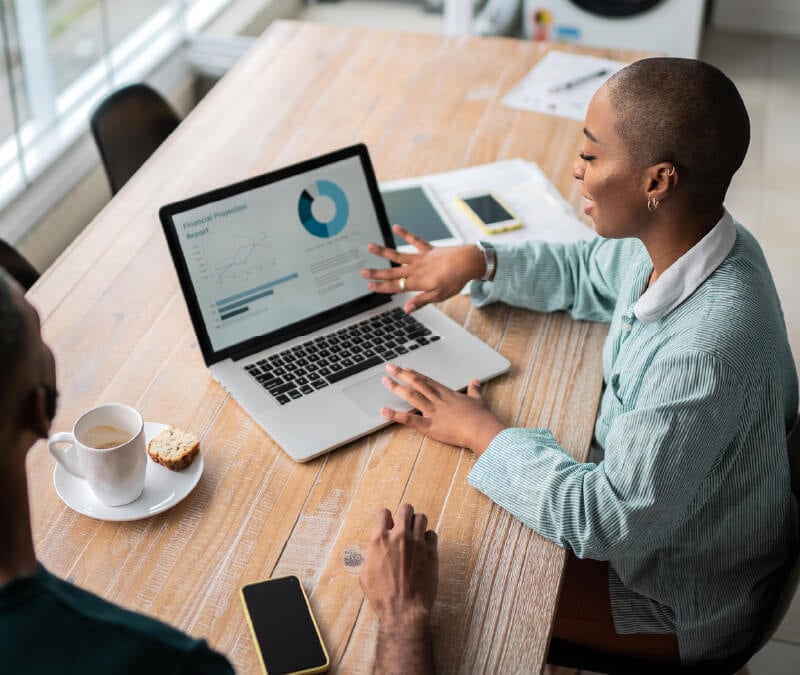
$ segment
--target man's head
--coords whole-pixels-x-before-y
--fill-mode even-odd
[[[668,161],[677,168],[682,186],[687,191],[690,204],[698,211],[711,211],[722,204],[733,174],[742,164],[749,144],[750,134],[749,118],[740,94],[731,80],[715,67],[698,60],[673,58],[650,58],[634,62],[611,77],[606,84],[616,116],[616,129],[630,152],[633,163],[641,168]]]
[[[55,365],[52,353],[42,340],[38,315],[33,307],[25,300],[21,287],[0,268],[0,436],[5,443],[32,444],[35,439],[47,436],[55,409]],[[0,457],[1,462],[8,457]]]

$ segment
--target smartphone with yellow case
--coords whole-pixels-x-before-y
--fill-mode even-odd
[[[298,576],[290,575],[245,585],[240,592],[250,628],[265,675],[309,675],[326,672],[330,666],[330,661],[307,597]]]
[[[478,226],[487,234],[496,234],[521,228],[523,224],[494,193],[481,193],[458,196],[457,201]]]

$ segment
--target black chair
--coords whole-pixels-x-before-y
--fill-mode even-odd
[[[180,123],[180,118],[160,94],[146,84],[134,84],[118,90],[105,99],[91,116],[91,130],[109,180],[112,194],[116,194],[130,178]]]
[[[796,552],[784,570],[784,579],[773,608],[766,618],[764,630],[749,644],[736,655],[720,661],[689,666],[677,666],[641,659],[612,655],[554,638],[550,644],[547,662],[554,665],[615,675],[674,675],[730,675],[745,667],[747,663],[771,638],[785,616],[800,581],[800,552]],[[800,500],[800,414],[787,438],[787,444],[792,493]]]
[[[678,666],[645,659],[619,656],[602,652],[553,638],[550,645],[547,659],[548,663],[578,670],[588,670],[609,675],[733,675],[746,665],[752,655],[756,651],[753,647],[726,660],[692,666]]]
[[[0,240],[0,266],[12,277],[27,291],[38,279],[40,275],[30,262],[25,258],[13,247],[5,241]]]

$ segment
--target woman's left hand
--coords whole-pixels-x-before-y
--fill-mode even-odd
[[[388,408],[381,408],[381,414],[386,418],[413,428],[439,441],[460,447],[465,447],[480,455],[499,432],[507,428],[488,408],[481,394],[479,381],[475,378],[469,383],[466,394],[456,392],[441,384],[410,369],[401,368],[390,363],[385,368],[392,377],[383,377],[383,384],[396,395],[406,401],[421,414],[401,412]]]

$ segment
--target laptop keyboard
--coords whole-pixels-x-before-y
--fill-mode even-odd
[[[282,405],[312,393],[362,371],[442,339],[412,316],[407,314],[400,308],[395,308],[342,329],[310,340],[245,366],[245,370]]]

